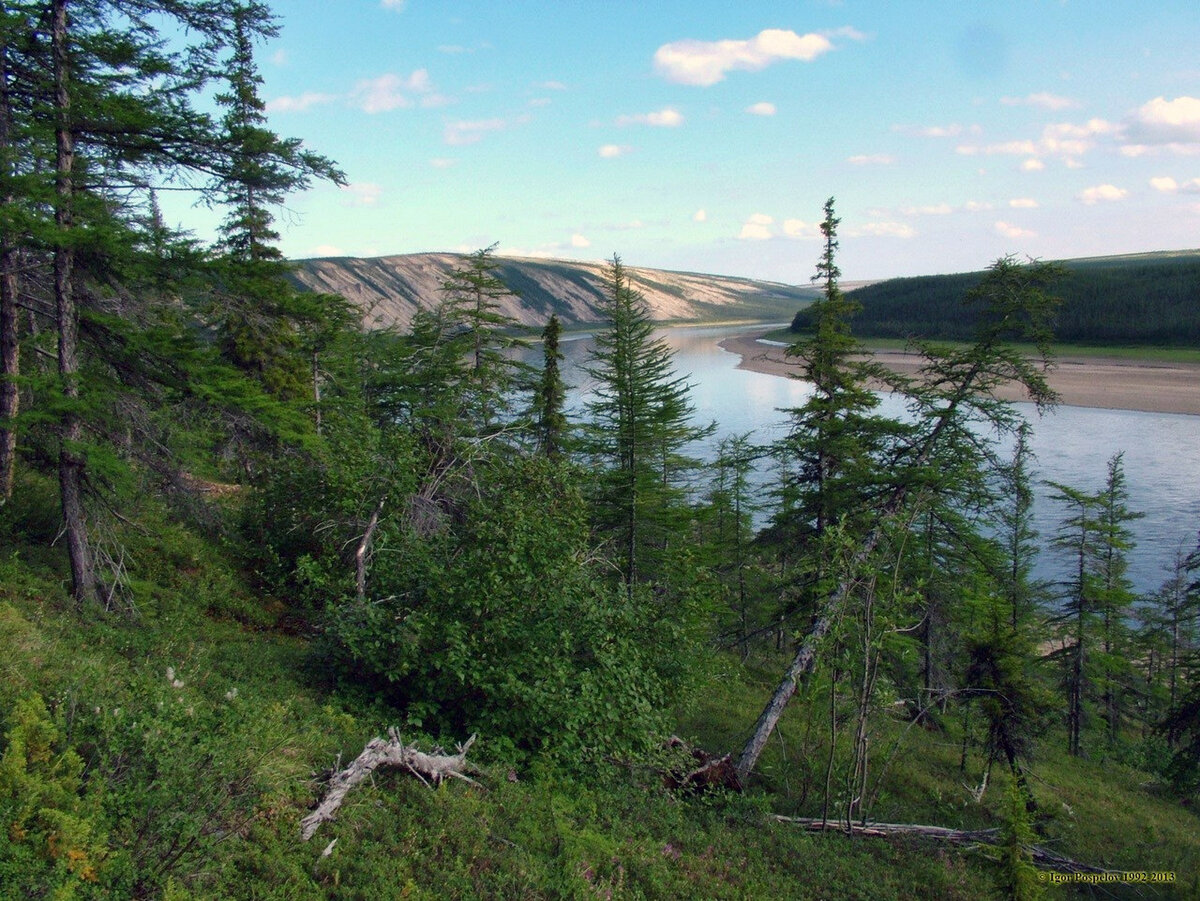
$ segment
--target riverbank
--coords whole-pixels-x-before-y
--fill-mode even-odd
[[[1133,360],[1119,358],[1062,356],[1048,376],[1050,386],[1059,393],[1064,405],[1178,414],[1200,415],[1200,364]],[[797,361],[784,359],[784,347],[759,342],[762,332],[725,338],[718,344],[722,349],[741,356],[738,368],[774,375],[785,376],[799,372]],[[915,375],[921,364],[921,356],[901,351],[881,351],[874,354],[875,361],[901,374]],[[1019,401],[1026,399],[1019,387],[1013,386],[999,392],[1004,399]]]

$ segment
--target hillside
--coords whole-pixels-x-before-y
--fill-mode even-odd
[[[299,260],[291,278],[300,287],[313,291],[339,294],[362,309],[365,327],[406,326],[418,305],[435,303],[447,274],[465,261],[465,255],[448,253],[423,253],[371,258],[340,257]],[[645,297],[656,321],[701,321],[747,319],[771,320],[790,317],[798,304],[815,296],[813,288],[740,278],[627,267],[634,285]],[[502,301],[503,312],[524,324],[539,327],[555,312],[566,325],[600,321],[604,292],[603,273],[607,263],[497,257],[497,274],[517,295]]]
[[[1062,300],[1055,329],[1056,337],[1063,342],[1192,346],[1200,344],[1200,251],[1181,251],[1079,259],[1060,261],[1068,273],[1054,291]],[[975,317],[961,305],[965,294],[981,279],[981,272],[892,279],[858,288],[853,294],[863,308],[854,321],[855,332],[862,337],[964,339],[974,332]],[[793,326],[802,326],[804,318],[802,310]]]

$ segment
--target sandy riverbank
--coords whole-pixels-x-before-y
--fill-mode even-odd
[[[1065,405],[1200,415],[1200,364],[1139,361],[1098,357],[1060,357],[1055,368],[1049,375],[1049,383],[1061,396]],[[799,371],[796,361],[785,361],[782,347],[759,343],[755,334],[728,338],[720,342],[720,347],[742,358],[737,368],[783,376]],[[915,374],[921,362],[916,354],[888,351],[874,355],[879,363],[904,374]],[[1018,388],[1002,393],[1009,400],[1026,400]]]

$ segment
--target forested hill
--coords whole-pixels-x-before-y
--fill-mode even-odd
[[[1063,261],[1067,273],[1054,292],[1063,299],[1054,333],[1064,342],[1182,345],[1200,345],[1200,250],[1091,258]],[[982,272],[886,280],[857,289],[852,295],[863,307],[854,320],[854,331],[862,337],[921,337],[965,340],[973,334],[975,318],[963,309],[963,296],[982,279]],[[793,325],[797,331],[804,323],[805,315],[802,309]]]
[[[419,304],[430,306],[437,302],[442,284],[453,269],[462,265],[467,257],[450,253],[422,253],[372,258],[339,257],[299,260],[291,277],[298,286],[313,291],[339,294],[362,310],[364,325],[374,328],[407,324]],[[809,285],[796,286],[741,278],[627,267],[633,286],[645,296],[654,321],[700,321],[746,319],[776,320],[790,318],[799,302],[810,300],[816,293]],[[500,299],[501,312],[525,325],[541,327],[554,312],[566,325],[601,321],[605,288],[603,278],[605,263],[495,257],[495,274],[516,296]]]

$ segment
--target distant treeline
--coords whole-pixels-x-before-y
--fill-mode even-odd
[[[1200,345],[1200,251],[1183,254],[1145,255],[1066,261],[1067,274],[1054,291],[1062,300],[1054,334],[1063,342],[1174,345]],[[965,341],[975,332],[977,312],[964,306],[964,295],[984,277],[982,272],[971,273],[894,279],[857,289],[851,296],[863,306],[852,322],[855,333],[862,337],[899,338],[917,337]],[[809,315],[807,309],[797,312],[792,324],[792,332],[807,331]]]

